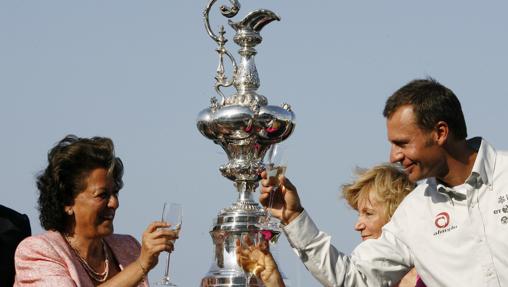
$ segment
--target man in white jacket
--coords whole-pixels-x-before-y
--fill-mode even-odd
[[[467,130],[459,100],[452,91],[432,79],[413,80],[398,90],[387,100],[383,114],[386,118],[388,139],[391,144],[390,161],[400,163],[412,181],[425,180],[402,202],[389,223],[384,226],[381,238],[363,241],[349,256],[340,252],[332,245],[330,236],[320,231],[303,208],[294,186],[286,178],[281,178],[282,187],[273,199],[272,212],[285,225],[283,229],[289,241],[311,273],[325,286],[393,286],[413,267],[428,286],[508,286],[508,154],[494,149],[489,143],[480,138],[466,140]],[[266,206],[274,184],[263,175],[260,202]]]

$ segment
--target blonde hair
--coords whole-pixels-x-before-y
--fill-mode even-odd
[[[352,208],[358,211],[358,204],[360,201],[373,199],[384,207],[384,211],[387,221],[391,218],[399,204],[401,203],[405,196],[409,194],[414,189],[415,184],[410,182],[406,174],[399,168],[392,164],[381,164],[368,169],[357,169],[356,173],[358,177],[353,183],[342,185],[342,194]]]

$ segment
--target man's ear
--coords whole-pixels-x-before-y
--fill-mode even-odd
[[[449,135],[449,128],[448,124],[444,121],[440,121],[435,125],[434,132],[434,138],[437,143],[441,146],[445,144],[447,142]]]

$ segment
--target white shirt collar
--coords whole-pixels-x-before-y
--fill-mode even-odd
[[[478,152],[471,173],[464,183],[456,187],[451,188],[439,183],[435,178],[430,178],[427,180],[427,184],[435,186],[437,191],[448,196],[450,199],[462,200],[466,199],[467,195],[466,189],[460,187],[466,184],[476,189],[480,188],[484,184],[491,185],[492,181],[496,155],[495,149],[486,141],[480,137],[468,139],[466,144]]]
[[[496,152],[494,148],[486,141],[480,137],[476,137],[467,141],[467,144],[474,149],[477,150],[477,156],[474,164],[472,170],[471,174],[465,182],[477,188],[483,184],[491,185],[493,181],[493,175],[496,157]]]

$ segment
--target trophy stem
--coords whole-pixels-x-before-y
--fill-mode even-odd
[[[244,204],[257,204],[253,199],[252,193],[253,194],[254,193],[257,186],[257,182],[243,181],[239,181],[235,182],[235,185],[239,194],[238,197],[238,202],[240,202]]]

